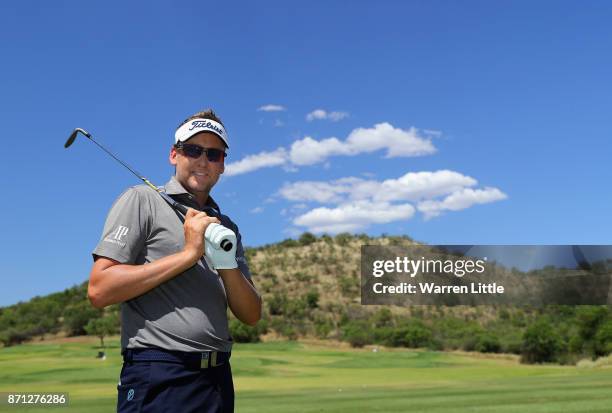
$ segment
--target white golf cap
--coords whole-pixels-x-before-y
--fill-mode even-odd
[[[185,142],[198,133],[207,132],[213,133],[219,137],[224,143],[229,150],[229,143],[226,131],[222,124],[211,119],[199,118],[195,118],[180,126],[175,133],[175,143]]]

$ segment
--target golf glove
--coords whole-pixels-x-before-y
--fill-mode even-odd
[[[211,223],[208,226],[205,232],[205,254],[215,269],[233,269],[238,267],[235,255],[236,254],[237,240],[235,233],[231,230],[219,224]],[[228,251],[223,250],[220,245],[222,240],[225,239],[232,243],[232,248]]]

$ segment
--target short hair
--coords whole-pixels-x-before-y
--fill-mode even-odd
[[[184,124],[194,119],[202,118],[205,119],[209,119],[215,121],[219,123],[225,127],[225,126],[222,121],[215,113],[212,108],[208,108],[196,113],[192,115],[186,119],[181,123],[178,125],[177,129],[181,127]]]

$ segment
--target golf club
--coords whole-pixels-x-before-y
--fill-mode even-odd
[[[100,144],[94,140],[90,133],[81,128],[75,128],[63,146],[68,149],[74,142],[79,133],[86,137],[123,166],[140,179],[148,186],[157,192],[171,207],[185,215],[187,214],[188,208],[177,202],[159,188],[152,183],[146,178],[129,166]],[[232,242],[227,239],[222,239],[216,247],[227,251],[231,250],[233,246]]]

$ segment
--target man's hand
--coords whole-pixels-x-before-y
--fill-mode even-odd
[[[215,269],[234,269],[238,267],[235,255],[236,254],[237,240],[235,233],[231,230],[221,225],[215,223],[211,223],[206,230],[205,235],[206,240],[205,251],[206,255]],[[232,243],[232,248],[228,251],[226,251],[220,247],[221,240],[225,239]]]
[[[218,224],[221,222],[217,218],[208,216],[206,213],[190,208],[189,209],[185,217],[184,227],[185,241],[184,251],[188,253],[192,259],[194,264],[204,255],[205,244],[204,235],[209,225],[214,224]]]

